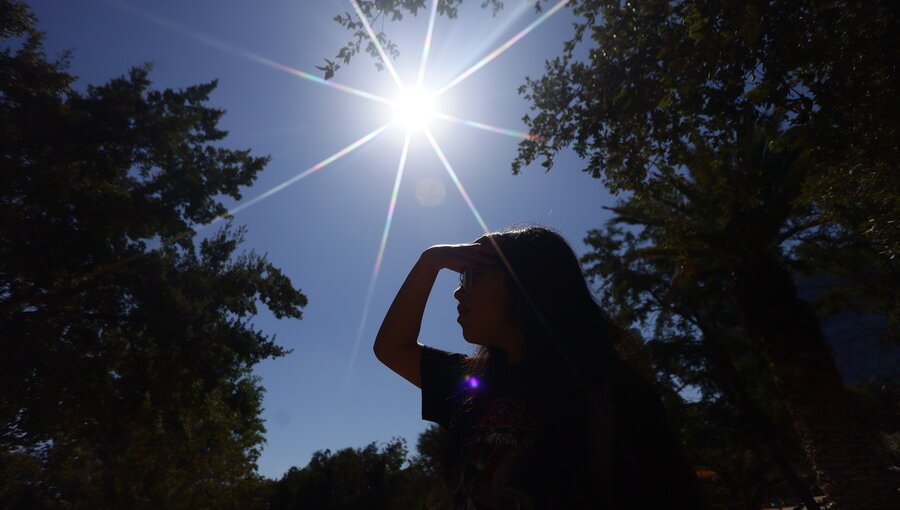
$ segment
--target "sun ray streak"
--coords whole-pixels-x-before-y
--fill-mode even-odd
[[[426,129],[424,132],[434,151],[448,173],[451,179],[455,185],[473,214],[476,220],[482,228],[485,233],[491,232],[472,201],[452,167],[430,131]]]
[[[246,49],[230,44],[173,22],[167,19],[125,3],[114,0],[103,0],[107,3],[117,8],[144,18],[149,21],[209,47],[251,60],[269,67],[336,90],[374,101],[390,104],[390,100],[381,96],[332,81],[327,81],[319,77],[255,54]]]
[[[277,185],[258,196],[228,211],[227,215],[219,216],[203,227],[205,227],[222,220],[239,212],[267,198],[306,177],[320,170],[328,165],[352,152],[376,137],[391,125],[385,124],[328,157],[324,159],[297,175]]]
[[[400,89],[403,90],[404,88],[403,84],[398,74],[384,50],[377,37],[370,25],[366,17],[359,6],[357,0],[350,0],[350,1],[354,8],[366,31],[380,56],[386,68],[389,72]]]
[[[308,169],[302,173],[276,186],[257,197],[228,211],[225,215],[218,216],[209,222],[186,230],[179,234],[161,241],[165,245],[172,246],[196,234],[195,230],[199,231],[219,222],[264,199],[348,154],[373,139],[390,126],[390,124],[386,124],[356,141]],[[102,274],[126,265],[137,259],[140,255],[136,254],[121,259],[111,264],[100,266],[79,278],[75,279],[74,283],[80,284],[98,277]]]
[[[471,120],[459,118],[439,112],[434,114],[435,117],[445,120],[465,125],[471,127],[499,134],[522,139],[534,141],[540,140],[540,137],[526,132],[503,128]]]
[[[541,24],[567,4],[571,0],[561,0],[556,4],[545,12],[525,28],[504,43],[485,57],[469,68],[438,90],[435,96],[441,95],[457,85],[496,58],[523,38],[535,28]]]
[[[374,272],[375,276],[379,273],[383,258],[393,216],[395,211],[399,193],[399,189],[401,182],[407,158],[411,139],[411,133],[407,133],[404,142],[401,154],[401,157],[392,191],[391,197],[381,243],[375,265]]]
[[[359,324],[349,365],[345,378],[345,385],[348,383],[353,371],[355,360],[358,352],[363,330],[366,323],[375,287],[383,259],[392,221],[396,206],[411,139],[411,134],[407,132],[403,145],[395,179],[389,203],[387,215],[382,237],[366,297],[362,316]]]
[[[329,80],[327,81],[320,77],[271,60],[251,53],[245,50],[241,50],[237,53],[244,57],[270,67],[304,79],[336,90],[358,96],[370,100],[387,104],[392,104],[390,100],[384,97],[365,91]]]
[[[422,57],[420,63],[416,85],[417,88],[421,88],[424,82],[425,72],[432,42],[433,30],[436,16],[438,0],[433,0],[429,18],[428,26],[423,46]]]

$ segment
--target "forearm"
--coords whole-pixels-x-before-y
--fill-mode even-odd
[[[382,323],[375,340],[374,349],[376,355],[397,350],[416,345],[427,300],[438,273],[438,269],[426,263],[420,258],[411,270],[394,299]]]

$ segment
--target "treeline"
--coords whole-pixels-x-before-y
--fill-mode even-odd
[[[451,496],[442,477],[439,449],[444,438],[443,431],[437,427],[431,427],[420,435],[417,444],[418,453],[409,458],[404,439],[393,439],[379,448],[374,442],[363,448],[346,448],[333,453],[329,450],[315,452],[307,465],[301,469],[293,467],[280,479],[267,481],[266,492],[269,496],[266,508],[274,510],[323,509],[367,510],[372,509],[392,510],[413,509],[451,509]]]
[[[761,398],[758,390],[743,390],[762,402],[759,409],[748,409],[736,406],[723,397],[686,402],[668,386],[666,395],[670,414],[692,458],[711,508],[757,510],[771,505],[788,506],[806,503],[808,508],[820,508],[815,498],[821,494],[783,408],[776,400]],[[419,509],[440,510],[452,508],[452,495],[447,483],[442,461],[447,443],[446,431],[437,426],[431,426],[418,436],[415,454],[409,454],[404,439],[393,439],[379,446],[374,442],[362,448],[316,451],[306,466],[290,468],[280,479],[259,479],[258,498],[253,502],[256,507],[272,510],[330,509]],[[887,451],[897,460],[900,453],[895,432],[892,440],[889,432],[895,422],[896,384],[874,380],[856,385],[850,394],[854,410],[870,429],[885,434]],[[620,352],[639,366],[643,363],[634,346],[620,346]]]
[[[788,506],[806,504],[808,508],[821,508],[815,498],[822,495],[781,405],[776,401],[760,399],[757,391],[749,390],[761,404],[759,409],[748,409],[731,404],[724,397],[688,402],[682,400],[669,388],[667,401],[670,413],[692,458],[711,508],[757,510],[773,505]],[[452,493],[448,486],[442,462],[447,444],[446,431],[437,426],[431,426],[418,436],[415,454],[410,456],[403,439],[393,439],[379,446],[374,442],[362,448],[316,451],[306,466],[290,468],[280,479],[260,479],[254,507],[272,510],[333,509],[419,509],[440,510],[452,508]],[[871,429],[887,435],[895,419],[896,385],[872,381],[853,388],[851,400],[856,413]],[[895,433],[884,447],[897,459],[900,454]],[[639,356],[623,346],[623,350],[634,362]],[[773,413],[776,419],[768,421]]]

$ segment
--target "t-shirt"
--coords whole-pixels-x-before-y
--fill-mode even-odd
[[[456,452],[461,472],[454,484],[454,510],[535,509],[538,503],[537,488],[558,487],[538,478],[548,474],[546,469],[566,482],[581,471],[587,458],[579,453],[597,450],[581,443],[585,429],[569,422],[553,448],[560,455],[538,476],[535,448],[535,421],[519,391],[524,373],[510,365],[507,378],[509,391],[491,391],[481,407],[472,406],[471,397],[477,392],[498,387],[490,381],[473,381],[466,374],[464,363],[467,357],[423,345],[421,361],[422,418],[436,423],[461,437],[461,448]],[[620,367],[612,372],[611,402],[615,410],[615,441],[612,447],[611,499],[610,508],[634,510],[694,510],[704,507],[695,475],[685,462],[669,426],[659,397],[650,386],[631,370]],[[588,479],[585,484],[560,486],[544,496],[553,498],[553,508],[605,508],[599,482]],[[596,427],[601,420],[590,421],[581,425]],[[561,501],[579,501],[570,505]]]
[[[494,391],[481,409],[476,409],[470,400],[475,392],[484,391],[491,381],[481,381],[467,377],[464,367],[465,356],[423,345],[421,361],[422,418],[462,433],[461,460],[461,472],[454,495],[454,510],[522,510],[535,508],[528,465],[528,457],[534,442],[534,423],[523,397],[515,391]],[[513,387],[518,374],[515,366],[510,366],[509,379]]]

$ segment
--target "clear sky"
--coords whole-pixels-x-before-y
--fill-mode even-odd
[[[375,282],[367,315],[363,318],[406,131],[395,125],[353,152],[237,213],[234,223],[249,228],[244,249],[266,254],[310,298],[302,320],[277,320],[263,313],[255,324],[294,352],[283,358],[263,362],[255,369],[265,387],[266,444],[258,466],[263,476],[280,477],[290,466],[304,467],[315,450],[358,447],[403,436],[412,453],[417,435],[430,424],[420,419],[420,390],[378,363],[370,348],[382,319],[405,276],[423,250],[432,244],[472,242],[483,230],[424,135],[413,135],[382,264]],[[47,36],[46,49],[51,58],[67,48],[75,51],[70,71],[79,77],[78,87],[102,83],[143,62],[153,62],[154,88],[179,87],[219,79],[209,105],[227,110],[220,126],[230,132],[223,145],[273,157],[240,202],[226,202],[229,207],[239,206],[308,169],[392,119],[390,107],[307,80],[264,63],[261,58],[321,77],[315,67],[335,54],[350,35],[332,19],[339,13],[354,11],[348,0],[222,1],[48,0],[29,2]],[[485,223],[491,230],[531,222],[561,230],[580,256],[585,250],[582,240],[588,229],[601,226],[610,216],[602,207],[614,202],[599,181],[580,171],[583,165],[573,154],[564,154],[549,174],[536,164],[514,177],[509,170],[519,139],[437,119],[430,124],[433,135]],[[571,14],[564,8],[495,59],[443,95],[436,106],[445,114],[524,132],[522,118],[529,106],[516,91],[526,76],[540,76],[545,60],[558,54],[571,29]],[[496,18],[480,8],[481,0],[467,0],[455,21],[437,18],[425,79],[426,88],[439,89],[539,17],[525,2],[510,0]],[[474,347],[462,340],[452,296],[459,275],[445,272],[438,277],[426,310],[419,342],[448,350],[470,354]],[[401,47],[396,69],[404,83],[414,84],[429,18],[427,11],[384,27]],[[337,73],[333,80],[376,94],[393,98],[398,90],[389,72],[376,72],[372,58],[363,55]]]

